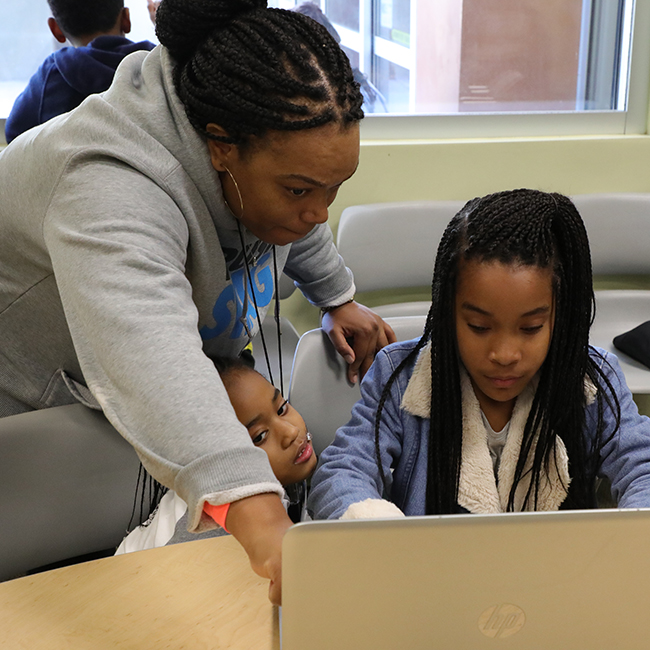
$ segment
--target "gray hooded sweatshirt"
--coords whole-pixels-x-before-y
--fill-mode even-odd
[[[205,139],[191,126],[173,87],[171,58],[165,48],[158,47],[150,53],[136,53],[124,59],[108,92],[88,98],[80,107],[19,136],[0,155],[0,416],[81,401],[102,410],[112,424],[134,447],[146,468],[156,479],[175,490],[189,505],[189,529],[198,531],[216,526],[202,511],[204,500],[217,505],[263,492],[283,493],[262,450],[253,446],[245,428],[238,421],[210,356],[238,354],[249,341],[243,322],[254,332],[258,327],[254,309],[245,296],[237,222],[223,200],[219,177],[211,164]],[[333,245],[331,232],[325,223],[294,244],[276,248],[277,262],[315,306],[337,305],[354,296],[353,279]],[[262,318],[273,296],[272,250],[244,229],[244,237]]]

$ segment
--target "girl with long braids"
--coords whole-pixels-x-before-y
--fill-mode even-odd
[[[468,202],[449,224],[439,246],[434,269],[431,306],[422,338],[389,346],[380,352],[361,386],[362,399],[355,405],[350,422],[338,431],[334,443],[322,453],[320,465],[312,481],[309,506],[316,518],[347,518],[460,513],[492,513],[531,510],[596,508],[596,484],[600,476],[608,478],[618,507],[650,507],[650,419],[639,414],[615,357],[588,344],[594,306],[590,252],[584,224],[571,201],[565,196],[523,189],[493,194]]]
[[[195,533],[222,524],[244,545],[255,571],[271,579],[271,600],[279,603],[281,539],[291,522],[280,500],[283,491],[264,452],[253,445],[245,428],[238,420],[211,357],[239,356],[259,329],[283,269],[313,304],[323,309],[323,325],[348,364],[351,381],[364,374],[377,350],[395,339],[391,329],[371,311],[355,303],[353,278],[335,249],[327,223],[329,205],[358,165],[362,97],[345,55],[324,27],[300,13],[266,8],[266,0],[162,0],[155,18],[160,47],[125,58],[107,92],[89,97],[81,106],[19,136],[0,154],[0,417],[79,401],[102,412],[136,450],[149,474],[188,503],[188,530]]]

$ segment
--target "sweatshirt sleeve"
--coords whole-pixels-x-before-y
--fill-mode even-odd
[[[620,508],[650,507],[650,419],[646,416],[640,415],[617,359],[613,354],[604,353],[603,370],[611,383],[619,402],[621,411],[620,428],[613,434],[616,425],[614,413],[607,404],[604,409],[605,429],[603,436],[605,443],[601,451],[602,466],[600,472],[610,480],[613,497]],[[587,410],[587,430],[594,431],[597,423],[596,403]]]
[[[336,519],[341,517],[351,505],[368,500],[387,498],[383,493],[383,485],[376,458],[374,429],[375,415],[382,391],[394,368],[386,352],[381,350],[361,383],[361,398],[353,408],[350,422],[338,429],[334,442],[323,451],[318,467],[312,479],[309,497],[309,509],[316,519]],[[391,469],[401,458],[403,444],[402,435],[403,427],[398,382],[395,382],[383,407],[379,437],[383,468],[389,489],[392,482]]]
[[[133,445],[147,470],[159,481],[174,490],[189,506],[189,529],[198,532],[216,525],[202,510],[205,501],[218,505],[265,492],[284,493],[272,472],[265,452],[253,445],[245,428],[238,422],[215,366],[204,354],[198,328],[198,311],[192,299],[192,287],[185,273],[189,232],[180,208],[158,184],[140,172],[108,158],[67,171],[55,190],[44,223],[44,235],[69,328],[85,381],[111,423]]]
[[[355,289],[352,273],[345,265],[334,244],[331,230],[325,222],[316,226],[308,235],[292,244],[284,271],[295,282],[297,286],[312,304],[318,307],[333,306],[345,303],[354,297]]]

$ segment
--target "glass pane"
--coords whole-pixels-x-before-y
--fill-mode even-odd
[[[332,22],[347,28],[353,31],[358,32],[360,28],[359,17],[359,0],[325,0],[325,13]]]
[[[459,111],[491,111],[574,110],[576,105],[583,0],[546,0],[542,2],[526,0],[464,0],[461,39],[461,62],[459,78]]]
[[[579,102],[583,101],[584,105],[578,107],[587,110],[605,110],[615,108],[623,109],[626,105],[627,73],[625,63],[629,42],[625,37],[626,31],[631,29],[631,4],[620,0],[594,0],[590,7],[588,44],[585,48],[585,55],[583,59],[583,81],[578,83]]]
[[[393,85],[394,79],[383,78],[395,70],[381,61],[385,59],[409,70],[409,93],[399,92],[400,98],[410,94],[410,102],[398,101],[399,105],[409,113],[508,112],[599,110],[615,110],[624,107],[625,83],[628,62],[624,52],[630,36],[630,25],[625,22],[626,9],[631,10],[631,0],[465,0],[461,3],[456,0],[374,0],[375,30],[373,67],[371,78],[381,91]],[[409,27],[413,10],[417,17],[412,34]],[[389,111],[394,113],[394,102],[388,98]]]
[[[360,57],[358,52],[349,48],[345,46],[341,46],[343,50],[348,57],[350,64],[352,68],[359,68],[359,61]]]
[[[42,62],[53,50],[56,43],[47,25],[47,20],[50,15],[48,4],[42,0],[4,0],[0,5],[0,65],[0,118],[6,118],[10,111],[16,96],[22,92],[32,74],[36,71]]]
[[[376,85],[380,95],[377,100],[372,106],[367,106],[368,102],[364,105],[364,110],[370,112],[409,113],[409,87],[410,75],[409,70],[383,58],[375,56],[373,62],[373,66],[376,71],[378,81]]]
[[[377,24],[375,34],[383,38],[408,47],[410,46],[410,14],[411,4],[410,0],[378,0],[378,5],[375,12]]]

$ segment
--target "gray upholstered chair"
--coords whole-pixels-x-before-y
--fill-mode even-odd
[[[650,275],[650,193],[599,193],[593,194],[575,195],[571,197],[583,219],[589,236],[594,275]]]
[[[614,353],[617,356],[629,387],[633,394],[650,394],[650,371],[647,367],[615,348],[612,342],[614,337],[629,330],[646,321],[650,320],[650,291],[636,290],[604,290],[596,292],[596,317],[590,333],[590,343]]]
[[[650,193],[599,193],[572,196],[573,200],[584,221],[589,237],[593,271],[596,276],[650,276]],[[650,291],[629,289],[613,290],[596,290],[596,315],[590,338],[591,343],[615,353],[619,359],[628,384],[634,394],[650,394],[650,369],[615,348],[612,342],[613,338],[650,319]]]
[[[295,327],[286,317],[280,316],[280,329],[281,333],[280,346],[278,345],[277,329],[272,307],[273,303],[258,332],[252,341],[253,349],[257,370],[270,381],[272,379],[276,387],[280,388],[280,373],[282,376],[284,389],[287,390],[290,381],[292,361],[300,337]],[[295,286],[292,280],[284,274],[280,275],[279,286],[277,294],[281,300],[288,298],[295,290]],[[268,365],[264,349],[264,344],[268,355]]]
[[[0,418],[0,580],[6,580],[45,565],[117,547],[124,535],[132,513],[140,463],[135,451],[108,422],[103,415],[80,404],[73,404]]]
[[[465,203],[464,201],[408,201],[402,202],[370,204],[351,206],[342,211],[337,233],[337,247],[348,267],[353,271],[357,291],[366,292],[387,289],[401,289],[430,286],[437,247],[445,228],[451,219]],[[415,301],[381,305],[372,308],[382,317],[420,315],[428,313],[430,301]]]
[[[347,365],[336,351],[325,333],[320,329],[315,329],[304,334],[300,339],[294,358],[289,395],[289,399],[294,407],[301,413],[313,437],[313,444],[317,455],[332,441],[337,429],[349,420],[352,407],[360,397],[359,385],[350,385],[347,379]],[[408,340],[420,336],[423,331],[426,319],[424,315],[414,316],[390,317],[386,319],[395,332],[398,340]]]

